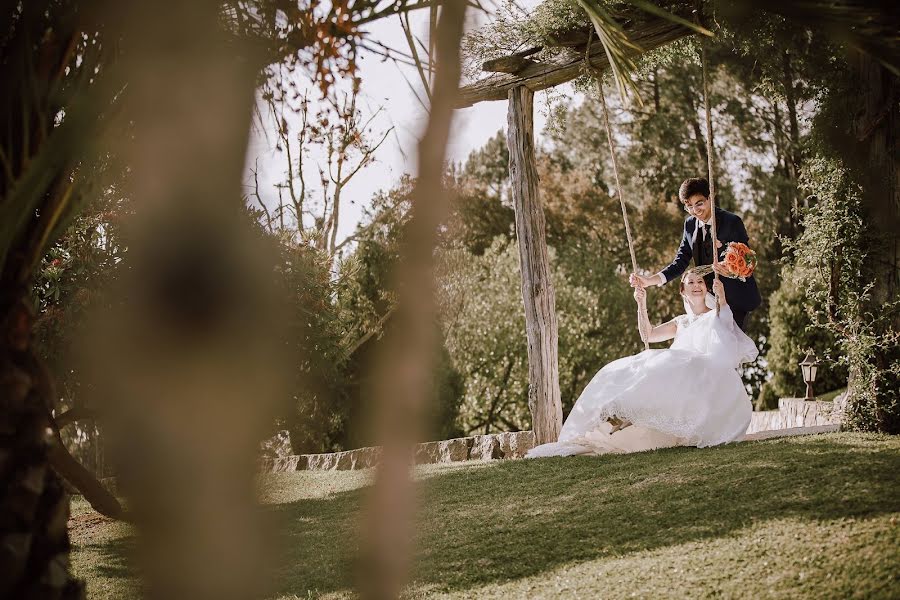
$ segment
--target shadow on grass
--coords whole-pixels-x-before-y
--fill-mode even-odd
[[[74,557],[79,571],[78,576],[86,578],[89,582],[89,591],[96,591],[92,589],[93,582],[101,579],[107,580],[106,586],[117,591],[117,597],[138,597],[137,589],[138,579],[133,565],[136,545],[136,538],[130,534],[123,537],[107,539],[101,541],[77,544],[74,548]]]
[[[843,518],[864,518],[900,510],[900,483],[895,476],[900,466],[897,442],[877,435],[839,434],[739,444],[705,450],[682,448],[630,455],[563,458],[501,462],[488,468],[452,470],[429,477],[423,484],[415,581],[429,589],[451,591],[538,574],[569,563],[611,557],[730,535],[755,522],[785,518],[826,521]],[[364,490],[354,490],[323,499],[305,500],[270,507],[280,524],[283,546],[275,577],[277,592],[305,597],[308,591],[323,593],[351,588],[359,508]]]
[[[135,539],[132,535],[124,538],[116,539],[101,543],[86,545],[85,549],[97,551],[100,559],[94,569],[97,575],[108,578],[119,579],[128,579],[136,577],[132,566],[135,549]]]

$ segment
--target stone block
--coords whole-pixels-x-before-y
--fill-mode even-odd
[[[371,468],[377,466],[381,456],[381,447],[367,447],[350,451],[351,457],[351,468],[355,470],[360,469]]]
[[[504,458],[523,458],[528,450],[532,449],[535,444],[534,433],[531,431],[521,431],[517,432],[507,432],[496,435],[500,445],[500,449]]]
[[[489,435],[474,436],[469,454],[469,460],[491,460],[504,458],[504,454],[499,441],[497,435],[487,434]]]
[[[307,470],[334,470],[337,464],[337,453],[327,453],[323,454],[313,454],[307,455]]]
[[[433,464],[439,462],[440,458],[440,442],[434,441],[433,442],[421,443],[416,446],[415,455],[415,464]]]
[[[282,472],[289,472],[307,469],[307,455],[290,455],[281,457],[264,459],[261,463],[260,471],[269,473]]]
[[[444,463],[464,461],[468,459],[470,450],[471,438],[457,438],[438,442],[438,450],[439,458],[438,462]]]

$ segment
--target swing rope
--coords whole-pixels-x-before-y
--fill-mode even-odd
[[[632,234],[619,176],[617,156],[604,93],[602,74],[590,63],[590,53],[593,34],[593,30],[590,31],[585,56],[586,67],[593,75],[596,81],[599,93],[612,163],[617,194],[621,207],[627,241],[631,259],[633,272],[637,274],[638,270]],[[645,350],[649,350],[649,331],[645,330],[644,323],[649,322],[646,300],[646,295],[638,303],[638,330]]]
[[[706,43],[705,41],[701,43],[701,57],[702,79],[703,97],[705,109],[706,130],[707,130],[706,140],[708,171],[708,179],[710,192],[711,226],[713,265],[714,280],[719,281],[719,275],[715,268],[718,264],[718,250],[717,246],[718,240],[716,232],[716,189],[714,175],[714,150],[711,111],[709,98],[707,68]],[[715,309],[718,318],[720,311],[718,294],[716,294],[716,304]]]

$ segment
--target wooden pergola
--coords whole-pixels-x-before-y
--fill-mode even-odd
[[[529,58],[543,48],[539,47],[483,63],[482,69],[493,74],[460,89],[458,109],[486,101],[509,100],[508,125],[509,171],[515,214],[515,224],[520,260],[528,346],[529,378],[529,404],[536,444],[557,441],[562,424],[562,413],[558,365],[558,326],[555,305],[555,293],[550,273],[545,231],[545,219],[540,197],[535,156],[533,122],[533,92],[554,87],[572,80],[584,72],[588,59],[593,70],[602,71],[610,67],[602,44],[592,43],[590,55],[586,57],[590,29],[560,32],[548,47],[563,48],[562,55],[552,62],[537,62]],[[668,20],[636,13],[634,18],[620,20],[630,40],[646,52],[693,34],[692,30]]]

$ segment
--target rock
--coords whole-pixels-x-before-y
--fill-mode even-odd
[[[419,444],[416,449],[416,464],[431,464],[463,461],[468,459],[470,442],[472,438],[457,438],[449,440],[436,441]]]
[[[469,455],[469,460],[491,460],[504,458],[504,454],[497,436],[488,434],[490,435],[474,436],[472,445]]]
[[[471,438],[456,438],[454,439],[438,442],[438,449],[440,457],[439,462],[445,463],[463,461],[467,460],[469,456],[471,442]]]
[[[337,464],[337,457],[339,453],[328,453],[324,454],[316,454],[304,455],[307,459],[307,470],[334,470]]]
[[[353,451],[343,451],[335,454],[335,463],[333,468],[336,470],[352,470],[354,466],[353,459]]]
[[[296,471],[307,469],[307,455],[292,455],[275,458],[268,458],[261,461],[261,466],[260,470],[267,473]]]
[[[834,398],[833,405],[833,410],[831,420],[834,423],[842,423],[846,418],[848,409],[849,393],[845,391]]]
[[[523,458],[528,450],[532,449],[535,444],[534,435],[532,431],[521,431],[517,432],[508,432],[495,435],[500,443],[500,448],[504,458]]]
[[[377,447],[367,447],[350,451],[351,457],[351,468],[355,470],[359,469],[372,468],[376,466],[380,460],[381,454],[381,448]]]
[[[435,441],[433,442],[421,443],[416,446],[415,455],[415,464],[433,464],[439,462],[440,456],[440,442]]]

